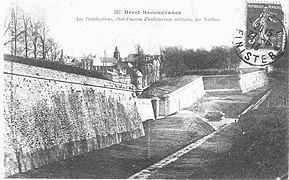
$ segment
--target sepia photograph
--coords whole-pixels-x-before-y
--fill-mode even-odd
[[[99,0],[6,0],[2,10],[3,77],[2,126],[3,166],[2,177],[6,179],[261,179],[288,180],[288,173],[289,69],[288,58],[289,0]]]

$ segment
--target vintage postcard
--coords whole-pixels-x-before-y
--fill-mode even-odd
[[[288,179],[288,46],[288,32],[289,2],[285,0],[276,1],[268,0],[125,0],[8,0],[3,7],[3,74],[3,116],[3,168],[2,177],[10,179],[140,179]]]

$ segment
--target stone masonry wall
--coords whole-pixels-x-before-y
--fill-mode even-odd
[[[245,93],[256,89],[264,86],[268,84],[268,78],[266,74],[265,70],[261,71],[258,71],[245,74],[242,74],[240,80],[240,87],[242,91],[242,93]]]
[[[137,109],[136,100],[133,96],[133,92],[129,86],[100,79],[43,68],[31,66],[13,62],[5,61],[4,74],[4,115],[5,119],[4,124],[5,131],[4,138],[4,157],[5,177],[21,171],[21,172],[80,154],[116,144],[122,141],[134,139],[144,135],[144,132],[141,119]]]
[[[204,76],[203,78],[205,90],[208,92],[216,91],[221,90],[225,91],[234,90],[240,90],[240,93],[245,93],[258,88],[265,86],[268,82],[268,78],[266,74],[265,70],[258,70],[251,72],[242,74],[234,75],[220,75]]]
[[[142,121],[145,121],[151,119],[155,119],[151,99],[138,98],[137,101],[139,103],[137,103],[140,116],[141,116]]]
[[[203,96],[205,95],[204,87],[202,77],[199,77],[199,78],[190,83],[183,87],[173,92],[162,97],[159,104],[160,108],[160,116],[165,116],[171,114],[175,112],[191,105]]]
[[[227,89],[239,89],[240,87],[239,81],[240,79],[239,75],[211,75],[209,76],[203,76],[204,86],[205,90],[210,90]]]

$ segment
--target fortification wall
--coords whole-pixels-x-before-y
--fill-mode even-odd
[[[240,84],[240,88],[242,91],[242,93],[245,93],[256,89],[264,86],[268,84],[268,78],[265,71],[264,70],[262,71],[258,71],[245,74],[242,74],[239,82]]]
[[[239,75],[212,75],[208,76],[203,76],[204,85],[204,89],[206,90],[210,90],[227,89],[239,89],[240,87],[239,81],[240,79]]]
[[[225,92],[234,91],[237,93],[245,93],[250,91],[264,86],[268,84],[268,78],[266,74],[265,70],[256,70],[256,71],[235,75],[217,75],[203,76],[204,86],[205,90],[209,93],[216,92]]]
[[[138,110],[141,117],[142,121],[150,120],[151,119],[155,119],[154,114],[152,103],[152,100],[151,99],[139,98],[137,100]]]
[[[105,80],[38,67],[28,65],[9,61],[5,61],[4,74],[4,115],[5,119],[4,124],[5,131],[4,140],[4,153],[5,177],[21,171],[22,172],[63,159],[69,158],[84,153],[113,145],[125,140],[130,140],[144,135],[144,131],[141,118],[138,112],[136,99],[130,86]]]
[[[205,95],[204,87],[202,77],[199,77],[199,78],[190,83],[183,87],[171,93],[166,95],[160,99],[159,108],[159,115],[163,116],[171,114],[186,107],[188,107],[198,100],[200,98]]]

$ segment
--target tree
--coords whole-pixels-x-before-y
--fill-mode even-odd
[[[28,53],[30,48],[29,40],[28,36],[29,36],[30,21],[30,17],[26,14],[24,13],[26,12],[23,12],[21,18],[23,30],[22,31],[22,35],[20,39],[20,43],[23,44],[24,44],[24,49],[26,59],[28,57]]]
[[[277,58],[272,64],[273,67],[279,70],[284,70],[288,72],[289,66],[288,60],[288,56],[289,52],[288,54],[289,49],[288,48],[284,50],[282,54],[279,54],[281,55],[277,57]]]
[[[229,53],[228,57],[229,61],[229,68],[238,68],[240,64],[241,60],[242,61],[235,51],[235,48],[234,47],[230,47],[229,49]]]
[[[15,56],[19,54],[20,52],[20,50],[18,46],[19,37],[22,33],[22,28],[19,19],[19,10],[18,6],[14,6],[16,7],[12,7],[10,11],[10,18],[8,22],[6,30],[4,33],[4,35],[7,35],[8,37],[7,41],[3,44],[5,45],[3,46],[11,44],[11,54],[15,55]]]
[[[48,59],[54,61],[56,60],[60,52],[58,43],[55,42],[54,39],[48,36],[49,29],[44,20],[34,20],[26,13],[22,10],[20,11],[17,5],[13,5],[9,12],[9,16],[6,17],[5,22],[5,28],[4,35],[6,39],[4,46],[7,46],[10,50],[11,54],[15,56],[23,56],[27,58],[33,56],[36,60],[37,58]]]
[[[53,38],[49,38],[47,41],[47,59],[52,61],[56,61],[56,60],[60,54],[60,51],[58,43],[55,42]]]
[[[136,69],[140,70],[142,73],[142,69],[144,69],[145,63],[145,54],[143,50],[143,48],[141,48],[140,44],[138,44],[135,46],[136,56],[137,54],[136,65]]]
[[[30,27],[31,32],[31,36],[29,37],[32,39],[30,39],[32,43],[32,47],[34,58],[35,60],[37,57],[37,49],[38,35],[38,31],[37,24],[33,22],[32,21],[30,25],[31,29]]]
[[[159,61],[160,65],[159,63],[160,67],[159,69],[160,73],[159,71],[160,77],[161,80],[164,74],[165,75],[164,67],[162,66],[164,66],[163,59],[164,59],[163,48],[161,47],[159,47],[160,55]]]
[[[176,47],[167,47],[162,50],[162,54],[163,58],[161,62],[162,70],[166,77],[173,77],[180,76],[184,75],[185,71],[188,69],[184,62],[184,56],[185,54],[181,47]]]
[[[44,21],[39,21],[38,23],[39,27],[38,25],[39,30],[38,33],[40,41],[41,51],[41,53],[42,59],[46,60],[44,59],[46,59],[46,55],[48,51],[48,49],[46,45],[47,41],[47,35],[49,30],[48,27]]]
[[[188,66],[189,69],[207,69],[205,68],[211,66],[211,59],[209,57],[209,52],[204,49],[198,49],[195,51],[192,49],[185,51],[184,62],[186,66]]]
[[[161,73],[171,77],[184,75],[184,71],[189,70],[211,69],[236,68],[239,66],[240,60],[236,53],[234,52],[234,48],[222,47],[213,47],[211,51],[208,51],[204,49],[200,49],[194,50],[193,49],[185,50],[179,47],[168,47],[161,50]]]
[[[210,50],[210,55],[209,59],[210,57],[211,64],[209,64],[209,67],[218,68],[225,68],[229,66],[227,64],[229,53],[228,49],[224,47],[213,47],[211,51]]]
[[[36,59],[38,56],[38,52],[39,42],[40,44],[39,39],[39,32],[40,26],[39,21],[33,22],[31,20],[30,25],[30,40],[32,44],[32,53],[34,58]]]

